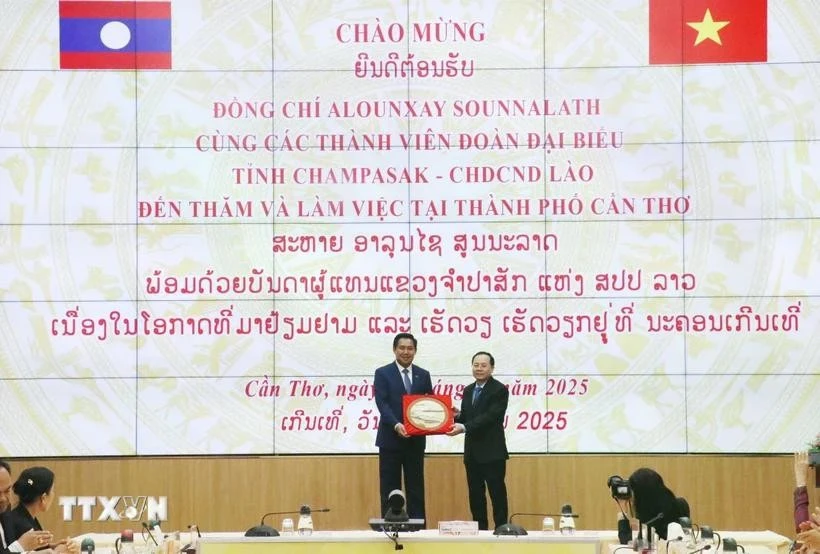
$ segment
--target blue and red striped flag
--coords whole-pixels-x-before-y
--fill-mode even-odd
[[[154,69],[171,69],[171,1],[149,1],[131,0],[123,1],[59,0],[60,53],[60,68],[65,69],[117,69],[121,70]]]

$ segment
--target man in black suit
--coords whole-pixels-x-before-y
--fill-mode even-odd
[[[375,445],[379,448],[379,466],[381,509],[383,514],[387,512],[387,502],[390,492],[401,488],[403,470],[408,515],[411,518],[425,519],[424,480],[424,456],[426,441],[424,436],[409,436],[403,424],[402,397],[406,394],[431,394],[433,390],[429,372],[412,364],[417,348],[417,340],[411,333],[400,333],[393,338],[394,361],[376,370],[374,378],[374,394],[380,418]]]
[[[460,410],[456,414],[454,428],[446,434],[452,436],[465,433],[464,458],[468,488],[470,511],[480,530],[488,530],[488,518],[485,488],[489,493],[492,504],[495,528],[507,522],[508,514],[507,492],[505,483],[506,461],[509,457],[505,441],[504,420],[509,398],[508,388],[492,377],[495,361],[489,352],[477,352],[472,359],[472,371],[475,381],[464,389]]]

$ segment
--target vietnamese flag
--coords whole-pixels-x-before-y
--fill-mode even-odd
[[[649,64],[686,64],[760,62],[767,62],[767,9],[766,0],[650,0],[649,13]]]

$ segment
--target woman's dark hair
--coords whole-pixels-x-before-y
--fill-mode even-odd
[[[640,522],[647,522],[653,519],[658,518],[651,526],[656,530],[659,537],[666,539],[667,524],[677,522],[679,517],[689,515],[688,503],[683,499],[678,499],[673,492],[665,485],[661,476],[655,471],[649,468],[639,468],[629,478],[629,483],[632,491],[635,514]]]
[[[681,497],[677,497],[676,502],[678,509],[679,517],[690,517],[690,508],[688,502],[685,498]]]
[[[54,482],[54,473],[46,467],[37,466],[28,468],[22,471],[13,485],[13,492],[19,497],[20,501],[23,505],[27,505],[37,500],[41,495],[50,491]]]

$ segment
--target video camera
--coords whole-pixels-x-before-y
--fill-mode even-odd
[[[610,489],[613,499],[628,500],[631,498],[631,488],[628,481],[617,475],[615,475],[608,478],[607,485]]]

